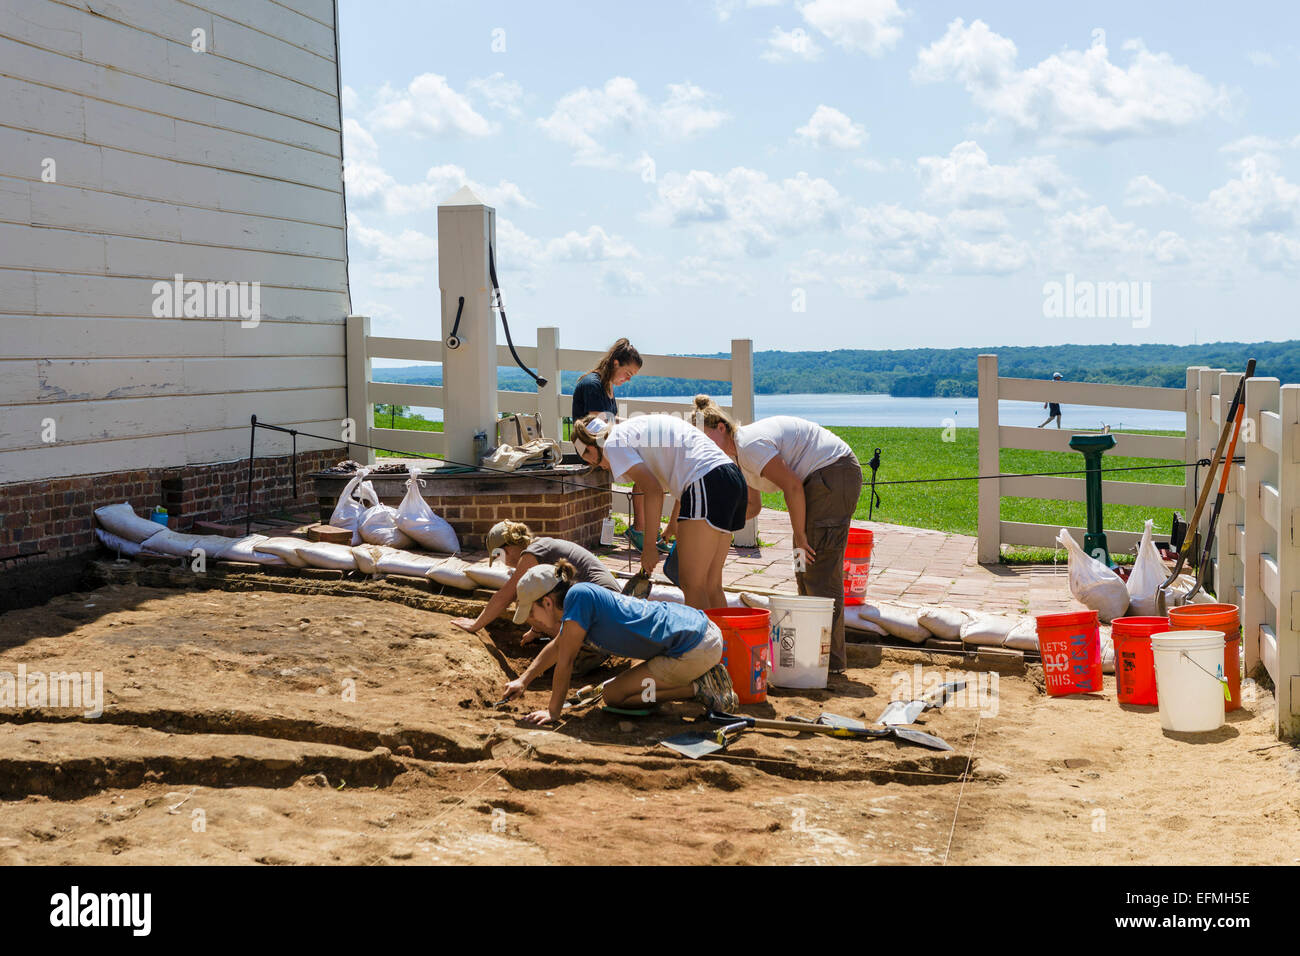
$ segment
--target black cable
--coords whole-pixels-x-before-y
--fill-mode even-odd
[[[489,244],[489,273],[493,288],[495,304],[500,314],[509,350],[519,367],[534,380],[540,389],[547,384],[547,380],[538,376],[523,362],[515,349],[509,328],[496,274],[493,247]]]

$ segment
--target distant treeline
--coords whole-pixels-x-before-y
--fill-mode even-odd
[[[973,397],[977,395],[977,355],[996,352],[1001,377],[1046,378],[1059,371],[1067,381],[1171,387],[1183,387],[1188,365],[1204,365],[1232,370],[1244,369],[1247,358],[1257,358],[1257,375],[1277,377],[1285,383],[1300,382],[1300,340],[1272,343],[1216,343],[1201,345],[1076,345],[950,349],[799,351],[767,351],[754,353],[755,391],[760,394],[831,393],[886,394],[902,397]],[[623,397],[658,395],[729,394],[729,382],[660,377],[639,374],[617,391]],[[415,367],[374,369],[374,381],[441,385],[441,367]],[[502,367],[497,374],[501,390],[536,391],[533,381],[516,368]],[[561,391],[570,394],[580,374],[567,372],[561,376]],[[726,358],[725,352],[703,357]]]

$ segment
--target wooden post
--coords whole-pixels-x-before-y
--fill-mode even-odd
[[[371,431],[373,424],[373,406],[369,398],[369,385],[371,377],[371,360],[368,353],[368,339],[370,335],[371,319],[367,316],[349,315],[346,320],[346,367],[347,389],[347,415],[352,420],[355,440],[371,445]],[[349,457],[363,464],[374,465],[375,452],[371,449],[349,444],[348,449]]]
[[[1279,570],[1279,605],[1277,609],[1278,677],[1275,692],[1279,736],[1291,737],[1300,736],[1300,384],[1287,384],[1279,389],[1279,409],[1281,421],[1281,439],[1278,458],[1279,523],[1277,558]]]
[[[755,412],[753,378],[753,344],[751,339],[732,339],[731,344],[731,413],[737,424],[749,424],[755,420]],[[744,527],[733,536],[734,545],[741,547],[754,547],[758,546],[757,521],[755,517],[747,521]]]
[[[539,376],[548,381],[538,392],[538,412],[546,436],[563,443],[562,413],[560,397],[561,375],[559,364],[558,327],[539,327],[537,331],[537,368]]]
[[[497,413],[497,357],[496,328],[488,260],[490,246],[495,247],[495,211],[483,203],[465,186],[438,208],[438,252],[441,299],[441,334],[443,342],[444,452],[449,461],[474,462],[474,433],[483,429],[494,444]],[[461,313],[456,349],[446,345],[456,325],[458,309]]]
[[[1000,453],[998,387],[998,360],[996,354],[981,354],[978,358],[978,473],[982,475],[996,475],[1000,473]],[[978,481],[977,558],[981,564],[997,564],[1000,556],[1000,480],[994,476]]]
[[[1273,551],[1272,534],[1261,509],[1261,482],[1274,480],[1273,453],[1257,441],[1246,448],[1245,503],[1244,511],[1245,541],[1242,557],[1244,562],[1242,586],[1241,611],[1246,676],[1251,675],[1260,661],[1260,627],[1269,623],[1268,600],[1261,586],[1260,554]],[[1261,410],[1277,408],[1279,382],[1276,378],[1255,377],[1247,381],[1246,396],[1246,416],[1259,426]]]

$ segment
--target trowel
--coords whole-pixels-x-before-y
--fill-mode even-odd
[[[967,683],[963,680],[946,683],[917,699],[891,701],[874,723],[889,726],[907,725],[915,723],[916,719],[924,710],[942,707],[953,693],[964,688]]]

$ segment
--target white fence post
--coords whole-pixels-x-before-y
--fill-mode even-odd
[[[1185,449],[1184,462],[1196,462],[1200,456],[1199,375],[1207,366],[1193,366],[1186,369],[1186,402]],[[1195,486],[1194,482],[1195,466],[1184,468],[1185,489],[1183,518],[1189,521],[1196,502]]]
[[[1277,480],[1273,466],[1274,454],[1260,441],[1247,446],[1245,470],[1245,540],[1242,557],[1244,561],[1241,603],[1242,628],[1245,657],[1245,675],[1252,675],[1261,658],[1260,647],[1260,627],[1270,625],[1269,602],[1262,588],[1260,555],[1275,552],[1274,534],[1262,509],[1262,483]],[[1277,407],[1279,383],[1278,379],[1257,377],[1248,380],[1246,392],[1246,416],[1258,425],[1261,421],[1261,411]]]
[[[983,475],[997,475],[1000,471],[1000,453],[998,387],[998,360],[996,354],[981,354],[978,358],[978,474]],[[1000,478],[991,477],[978,480],[977,559],[981,564],[997,564],[1000,557]]]
[[[731,413],[737,424],[749,424],[755,420],[754,388],[753,383],[753,344],[751,339],[732,339],[731,344]],[[758,546],[757,519],[749,519],[741,530],[735,533],[733,540],[737,547],[754,547]]]
[[[1239,525],[1245,523],[1240,504],[1243,492],[1241,480],[1244,470],[1226,459],[1228,449],[1225,445],[1223,466],[1227,471],[1228,481],[1222,506],[1215,533],[1214,554],[1210,556],[1214,563],[1214,593],[1221,602],[1239,603],[1241,590],[1244,586],[1238,537]],[[1218,392],[1221,404],[1220,421],[1227,415],[1231,400],[1242,377],[1240,373],[1224,372],[1219,375]],[[1247,453],[1240,436],[1233,457]],[[1243,420],[1243,431],[1247,426]]]
[[[1199,371],[1197,392],[1199,425],[1200,429],[1198,459],[1212,459],[1216,448],[1220,427],[1216,422],[1214,411],[1214,399],[1217,394],[1218,378],[1225,369],[1215,368],[1204,368]],[[1207,498],[1207,505],[1203,510],[1197,525],[1188,529],[1188,535],[1204,534],[1209,519],[1210,503]],[[1209,476],[1208,468],[1203,471],[1197,467],[1197,476],[1192,482],[1195,487],[1198,481],[1202,487]]]
[[[561,372],[559,364],[558,327],[538,327],[537,332],[537,368],[539,376],[547,380],[547,384],[538,390],[537,411],[541,420],[544,434],[563,444],[562,413],[560,400],[561,384]]]
[[[356,440],[366,445],[372,444],[371,431],[373,424],[373,407],[369,397],[369,386],[371,375],[371,364],[367,341],[370,335],[371,318],[367,316],[348,315],[346,323],[347,416],[353,421]],[[374,450],[356,445],[348,445],[349,457],[363,464],[373,465],[375,460]]]
[[[1300,384],[1288,384],[1280,388],[1278,407],[1281,421],[1281,431],[1278,458],[1279,523],[1277,556],[1279,575],[1279,599],[1276,611],[1276,636],[1278,651],[1278,678],[1275,683],[1275,697],[1277,704],[1277,731],[1280,736],[1292,737],[1300,734]]]

